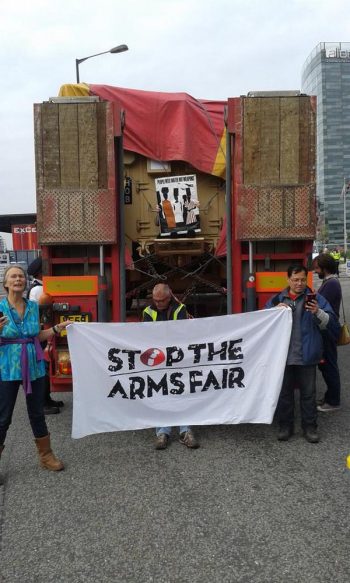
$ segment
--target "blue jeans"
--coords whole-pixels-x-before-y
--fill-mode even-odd
[[[156,430],[156,434],[157,436],[162,433],[167,435],[170,436],[172,428],[170,427],[157,427]],[[188,426],[180,426],[179,428],[179,432],[180,434],[186,432],[190,430],[190,427]]]
[[[324,380],[327,386],[327,390],[324,396],[325,402],[333,406],[340,406],[340,395],[341,387],[339,370],[337,360],[337,347],[334,341],[333,342],[325,333],[323,336],[324,350],[324,363],[317,365],[322,374]]]
[[[48,435],[48,431],[45,419],[44,412],[45,377],[41,377],[31,382],[32,390],[32,394],[26,395],[26,402],[29,419],[34,436],[38,438]],[[7,432],[11,424],[14,409],[21,381],[0,381],[0,445],[4,444]]]

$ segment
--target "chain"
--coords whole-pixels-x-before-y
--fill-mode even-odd
[[[186,303],[186,301],[187,297],[191,296],[195,291],[197,286],[194,284],[186,290],[182,298],[182,303]]]
[[[177,266],[169,268],[166,272],[162,274],[158,273],[154,265],[154,261],[159,262],[155,255],[147,255],[143,258],[146,263],[149,271],[147,272],[137,268],[135,269],[139,272],[149,276],[150,280],[139,285],[126,293],[126,298],[135,297],[138,292],[149,287],[152,282],[153,286],[155,281],[162,282],[166,282],[169,278],[171,276],[177,273],[184,275],[181,279],[192,278],[194,282],[191,287],[188,288],[185,293],[184,298],[187,298],[190,294],[194,293],[199,284],[200,284],[214,290],[222,295],[227,295],[227,289],[216,284],[198,275],[198,269],[206,267],[210,260],[207,261],[192,272]],[[160,263],[163,265],[168,265],[165,263]]]

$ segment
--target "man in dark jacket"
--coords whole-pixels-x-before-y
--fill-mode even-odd
[[[167,284],[158,284],[153,288],[152,297],[152,304],[144,309],[143,314],[143,322],[176,320],[183,320],[188,318],[188,314],[185,305],[177,301],[170,288]],[[190,448],[198,448],[199,444],[195,438],[189,426],[180,426],[180,442]],[[171,432],[171,427],[158,427],[156,430],[156,438],[155,449],[166,449]]]
[[[286,441],[294,434],[294,389],[299,387],[300,393],[301,423],[305,438],[311,443],[317,443],[319,439],[317,428],[316,385],[316,367],[322,357],[323,349],[321,330],[328,330],[330,334],[339,335],[339,324],[329,303],[320,294],[315,294],[311,298],[306,297],[313,292],[307,286],[307,270],[303,265],[290,265],[287,271],[288,287],[273,297],[265,307],[292,308],[292,328],[284,376],[280,395],[277,407],[277,416],[279,424],[278,440]]]
[[[330,412],[338,410],[340,406],[341,383],[337,359],[337,340],[325,331],[323,335],[324,348],[323,361],[318,365],[327,387],[324,397],[317,407],[318,411],[325,412]],[[317,292],[321,295],[329,302],[338,320],[342,296],[342,292],[339,280],[336,274],[337,270],[336,260],[329,254],[321,254],[314,258],[312,266],[315,272],[323,282]]]

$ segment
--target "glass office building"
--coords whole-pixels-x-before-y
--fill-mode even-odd
[[[349,182],[350,176],[350,42],[341,42],[337,43],[321,42],[311,53],[304,64],[302,74],[302,92],[317,96],[317,194],[321,212],[320,231],[319,238],[327,237],[329,243],[344,245],[344,215],[343,202],[341,195],[344,179]],[[350,231],[350,197],[348,194],[347,207],[347,230]]]

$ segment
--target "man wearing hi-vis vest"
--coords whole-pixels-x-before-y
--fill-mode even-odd
[[[337,246],[336,248],[332,251],[330,251],[330,254],[331,256],[334,260],[336,264],[336,270],[335,274],[339,276],[339,265],[341,257],[341,254]]]
[[[173,295],[169,285],[165,284],[158,284],[153,288],[152,297],[152,304],[143,310],[143,322],[177,320],[183,320],[188,318],[186,306],[177,301]],[[166,449],[171,432],[171,427],[156,427],[156,436],[155,449]],[[180,442],[190,448],[198,448],[199,444],[196,440],[190,427],[186,426],[180,426]]]

